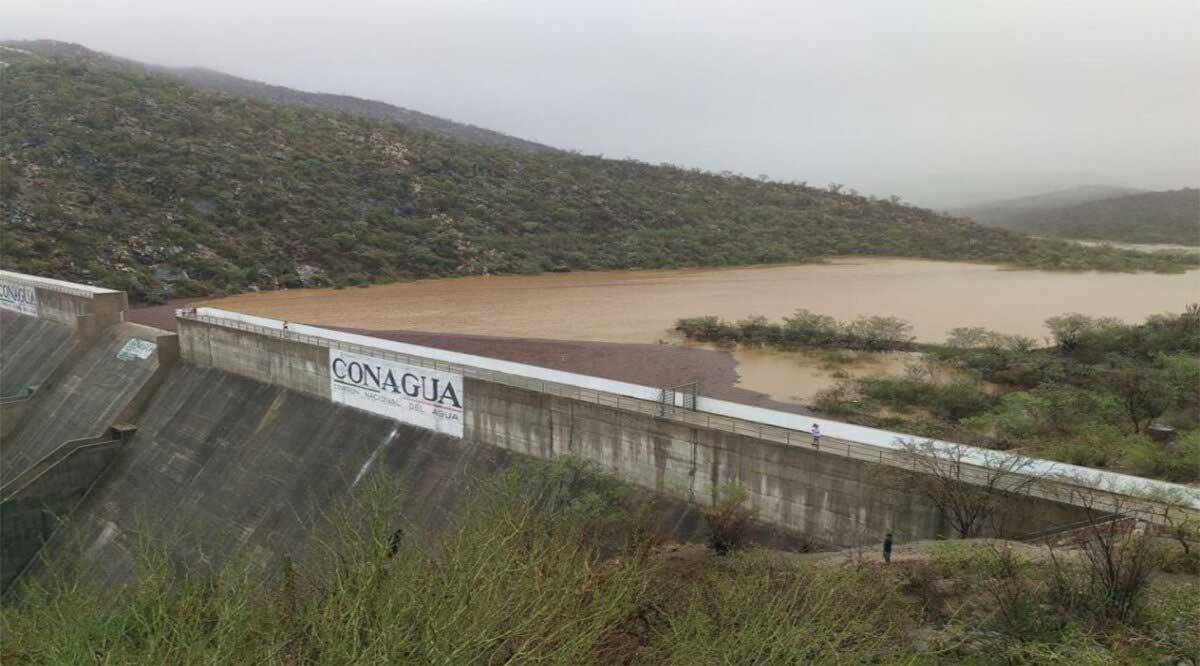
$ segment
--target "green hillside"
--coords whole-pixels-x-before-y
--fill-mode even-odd
[[[524,151],[555,150],[548,146],[467,124],[456,122],[378,101],[343,95],[307,92],[246,79],[203,68],[172,68],[148,64],[90,50],[80,45],[51,40],[1,41],[0,46],[6,46],[50,58],[65,58],[81,60],[111,68],[126,69],[139,73],[162,74],[199,88],[269,103],[305,106],[333,112],[343,112],[358,116],[392,121],[408,128],[440,135],[468,143],[511,148]]]
[[[407,278],[507,272],[742,264],[807,261],[830,255],[887,255],[983,261],[1058,269],[1180,270],[1195,258],[1157,257],[1034,239],[912,207],[808,187],[553,151],[532,153],[466,143],[401,127],[393,122],[240,99],[192,87],[171,77],[72,58],[52,58],[0,48],[0,117],[2,264],[7,268],[128,289],[134,297],[155,300],[170,296],[318,284],[353,284]]]
[[[1200,189],[1186,188],[1179,190],[1143,193],[1105,199],[1066,207],[1022,213],[1002,222],[1001,226],[1029,233],[1062,237],[1134,243],[1161,243],[1200,246]]]

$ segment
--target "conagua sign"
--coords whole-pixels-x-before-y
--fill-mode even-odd
[[[330,349],[330,376],[333,401],[368,411],[399,421],[459,438],[463,437],[463,377],[458,374],[410,366],[400,363],[334,349]]]
[[[0,279],[0,308],[1,308],[36,317],[39,311],[39,305],[36,288],[5,280]]]

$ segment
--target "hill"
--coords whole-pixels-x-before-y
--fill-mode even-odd
[[[721,265],[808,261],[831,255],[884,255],[993,262],[1056,269],[1179,270],[1197,260],[1082,247],[1062,241],[1043,241],[893,202],[794,185],[552,151],[531,152],[462,142],[385,121],[293,105],[264,103],[197,88],[169,75],[77,57],[48,57],[10,48],[1,50],[3,84],[0,88],[0,217],[3,221],[2,263],[6,268],[122,288],[143,299],[320,284],[342,285],[410,278],[504,272]]]
[[[1200,246],[1200,189],[1186,188],[1178,190],[1140,193],[1045,210],[1034,210],[1012,216],[1001,223],[1004,227],[1032,234],[1072,238],[1137,243],[1161,243]]]
[[[1123,187],[1091,185],[1093,186],[1082,186],[1036,195],[974,204],[951,209],[951,213],[971,218],[981,223],[1000,226],[1005,226],[1005,222],[1016,216],[1032,212],[1053,209],[1143,192],[1137,189]]]
[[[452,121],[379,101],[363,99],[351,96],[308,92],[246,79],[205,68],[170,68],[138,62],[90,50],[83,46],[51,40],[1,41],[4,46],[20,49],[46,58],[67,58],[83,60],[98,65],[167,75],[197,87],[238,97],[274,104],[301,105],[323,110],[394,122],[409,128],[471,143],[530,151],[554,150],[554,148],[472,125]]]

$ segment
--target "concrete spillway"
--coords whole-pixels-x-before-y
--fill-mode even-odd
[[[285,555],[298,557],[317,511],[326,510],[343,498],[370,466],[384,466],[401,474],[409,489],[407,502],[397,510],[424,522],[436,520],[461,487],[451,482],[458,467],[478,471],[500,465],[506,457],[499,450],[469,446],[441,435],[363,414],[350,408],[219,371],[182,365],[172,370],[139,421],[139,430],[109,471],[107,480],[76,510],[77,544],[84,550],[88,568],[103,577],[119,581],[129,575],[138,534],[187,534],[173,546],[181,562],[201,561],[200,547],[209,555],[236,551],[269,566]]]
[[[75,342],[74,333],[70,327],[60,323],[0,310],[0,397],[16,396],[24,393],[28,388],[41,384],[66,356]]]
[[[153,343],[161,332],[147,327],[126,323],[113,326],[89,343],[89,347],[59,373],[52,384],[38,393],[14,430],[3,442],[4,464],[0,468],[0,482],[6,483],[42,458],[70,440],[102,435],[143,387],[158,367],[157,353],[151,352],[143,358],[123,352],[130,341],[135,339]]]
[[[118,582],[130,576],[139,535],[185,535],[170,546],[180,562],[193,563],[235,552],[269,567],[284,557],[299,559],[307,545],[315,519],[348,496],[352,488],[373,470],[386,469],[401,479],[405,498],[396,508],[396,523],[435,529],[443,524],[473,480],[508,464],[515,456],[507,451],[423,430],[328,401],[220,371],[181,364],[171,371],[139,419],[138,430],[106,477],[75,512],[73,532],[65,539],[82,553],[84,564],[95,576]],[[695,532],[700,522],[694,510],[679,502],[663,508],[668,527]]]

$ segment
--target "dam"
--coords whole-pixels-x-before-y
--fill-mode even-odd
[[[774,543],[808,543],[840,548],[874,541],[887,531],[904,541],[942,537],[950,532],[945,515],[924,497],[879,487],[877,469],[912,466],[912,436],[708,398],[681,387],[650,387],[209,308],[179,310],[174,333],[128,323],[125,293],[0,271],[5,297],[0,315],[0,458],[1,583],[6,587],[36,565],[38,554],[71,541],[80,561],[95,577],[116,583],[133,576],[138,536],[152,530],[187,532],[173,554],[182,563],[206,561],[216,551],[236,552],[268,568],[303,552],[311,517],[349,493],[368,472],[385,468],[401,478],[407,490],[400,512],[429,527],[444,523],[466,481],[524,458],[548,460],[566,456],[586,461],[659,498],[663,523],[685,539],[701,530],[698,511],[732,483],[745,488],[765,539]],[[1200,508],[1200,493],[1182,486],[1045,461],[1028,461],[1015,476],[1008,508],[1024,535],[1073,526],[1095,507],[1136,504],[1144,520],[1153,521],[1162,508],[1154,497],[1174,496],[1190,510]],[[935,441],[931,450],[956,450],[962,481],[982,486],[994,483],[1007,455]],[[807,432],[815,421],[824,435],[818,447]]]

